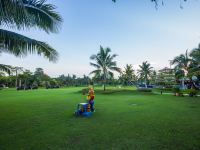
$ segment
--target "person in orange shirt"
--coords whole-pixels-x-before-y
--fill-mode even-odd
[[[89,102],[91,110],[91,112],[94,112],[94,90],[91,86],[89,89],[88,96],[89,94]]]

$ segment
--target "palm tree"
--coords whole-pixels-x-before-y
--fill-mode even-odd
[[[138,71],[139,75],[141,79],[144,79],[145,85],[147,89],[147,84],[148,78],[150,78],[152,72],[153,72],[152,68],[153,70],[153,67],[151,67],[150,63],[149,63],[146,61],[141,64],[143,65],[139,65],[140,69]]]
[[[185,54],[180,54],[182,55],[177,56],[171,61],[171,65],[175,65],[175,70],[180,70],[184,71],[186,77],[189,71],[189,69],[192,59],[189,57],[187,49]]]
[[[0,22],[1,26],[10,29],[15,29],[20,30],[34,28],[36,27],[43,30],[47,33],[53,32],[57,32],[60,27],[62,20],[59,14],[55,12],[55,6],[50,4],[46,4],[44,0],[0,0]],[[12,54],[16,56],[25,56],[30,53],[35,53],[39,55],[43,55],[51,61],[57,61],[58,54],[56,50],[46,43],[33,39],[27,37],[14,32],[10,31],[0,28],[0,53],[5,52],[3,53],[8,53]],[[0,70],[4,70],[5,66],[1,65]]]
[[[199,65],[200,65],[200,45],[199,43],[198,48],[193,49],[190,54],[190,55],[195,62]]]
[[[134,70],[133,69],[131,64],[129,64],[131,65],[127,64],[124,69],[125,69],[122,74],[122,81],[123,79],[126,85],[130,83],[132,83],[132,82],[135,78]]]
[[[114,76],[113,71],[119,72],[120,74],[121,70],[121,69],[117,67],[116,61],[114,61],[114,59],[117,55],[116,54],[110,55],[111,50],[110,48],[106,48],[104,49],[101,45],[100,47],[100,51],[95,55],[93,55],[89,58],[97,63],[91,63],[89,64],[97,69],[93,71],[89,74],[95,74],[95,77],[97,77],[101,79],[102,82],[103,80],[104,92],[106,89],[106,83],[107,79],[112,77]]]
[[[198,47],[198,48],[193,49],[190,54],[191,59],[192,57],[192,62],[191,66],[192,66],[190,70],[190,71],[192,74],[193,75],[200,75],[200,43]]]
[[[190,69],[190,67],[192,60],[189,56],[188,54],[188,50],[186,50],[185,54],[180,54],[182,55],[177,56],[171,61],[171,65],[175,65],[176,75],[178,77],[182,77],[182,86],[183,88],[185,87],[184,80],[185,82],[185,77],[187,77]]]

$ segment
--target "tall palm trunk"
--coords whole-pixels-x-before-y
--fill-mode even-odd
[[[16,77],[15,86],[17,89],[18,85],[18,74],[16,69]]]
[[[147,75],[145,75],[145,88],[147,88]]]
[[[106,71],[104,69],[104,80],[103,82],[104,84],[103,83],[104,91],[106,90]]]
[[[106,90],[106,86],[104,82],[103,89],[104,87],[104,92]]]

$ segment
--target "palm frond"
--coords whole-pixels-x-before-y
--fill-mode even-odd
[[[21,0],[23,1],[23,5],[28,15],[28,17],[30,17],[31,24],[30,25],[39,27],[47,32],[56,32],[59,30],[60,26],[60,25],[63,20],[60,15],[56,12],[55,11],[56,7],[54,5],[50,4],[45,4],[46,0]]]
[[[114,73],[109,71],[108,74],[108,78],[112,79],[114,77]]]
[[[90,58],[92,60],[96,59],[97,56],[95,55],[91,55]]]
[[[25,56],[29,53],[36,53],[39,55],[43,54],[45,57],[49,59],[49,61],[56,61],[58,56],[58,53],[50,46],[47,43],[35,40],[24,36],[13,32],[1,29],[0,30],[0,41],[1,45],[0,48],[0,52],[5,52],[13,54],[16,56],[20,57],[21,56]]]
[[[115,67],[110,67],[109,69],[117,72],[119,73],[123,72],[121,70],[121,68]]]
[[[100,56],[98,55],[93,55],[89,58],[92,60],[95,60],[96,61],[98,65],[102,67],[104,65]]]
[[[115,54],[113,54],[110,58],[110,60],[112,60],[119,55]]]
[[[12,28],[16,27],[19,29],[34,27],[37,27],[47,32],[57,32],[60,27],[62,20],[61,16],[56,12],[55,11],[55,6],[50,4],[45,4],[46,0],[0,0],[0,24]]]
[[[91,63],[90,63],[90,65],[98,69],[101,67],[97,64]]]
[[[100,74],[101,72],[101,70],[99,69],[97,70],[93,70],[95,71],[90,72],[90,74]]]
[[[191,51],[190,55],[195,63],[200,64],[200,44],[199,47],[194,49]]]
[[[23,1],[21,0],[0,0],[0,22],[1,26],[5,25],[9,27],[9,26],[12,27],[17,26],[18,29],[21,26],[23,29],[25,23],[28,21],[27,15],[23,6]]]

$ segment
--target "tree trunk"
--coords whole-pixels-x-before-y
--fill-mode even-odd
[[[103,84],[104,88],[104,92],[106,89],[106,70],[104,68],[104,86]]]
[[[145,76],[145,86],[147,89],[147,76]]]
[[[185,84],[185,80],[184,79],[180,82],[182,82],[182,89],[185,90],[186,89]]]
[[[25,91],[26,89],[26,88],[27,84],[26,86],[27,82],[25,78],[24,89]]]
[[[19,85],[21,88],[21,78],[19,81]]]
[[[105,82],[103,86],[104,86],[104,90],[105,92],[106,88]]]
[[[18,85],[18,78],[17,69],[16,72],[16,79],[15,86],[17,89]]]

